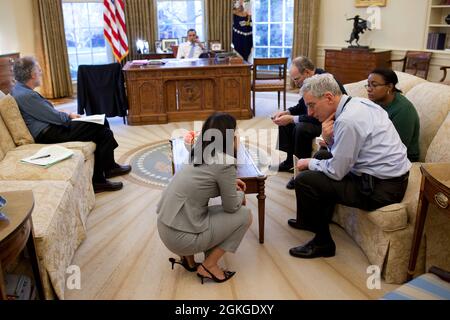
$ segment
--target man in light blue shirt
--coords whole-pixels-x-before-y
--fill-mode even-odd
[[[411,164],[407,157],[407,150],[384,109],[367,99],[350,97],[341,94],[338,84],[331,75],[324,74],[314,76],[306,80],[301,90],[310,115],[322,122],[333,121],[334,140],[329,142],[332,158],[324,160],[312,159],[300,159],[296,165],[301,172],[295,179],[295,187],[297,202],[297,219],[288,222],[294,228],[311,230],[316,233],[315,237],[305,245],[290,249],[290,254],[301,258],[330,257],[335,255],[335,245],[330,233],[328,225],[334,210],[335,204],[342,204],[367,210],[372,210],[401,201],[406,190]]]

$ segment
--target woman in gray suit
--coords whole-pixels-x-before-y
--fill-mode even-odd
[[[252,217],[250,210],[245,207],[245,183],[237,179],[236,162],[237,139],[235,134],[236,126],[236,121],[231,115],[224,113],[214,113],[204,123],[201,134],[191,153],[190,164],[185,165],[183,169],[177,172],[163,194],[157,208],[158,218],[158,229],[161,240],[169,250],[181,256],[181,260],[169,259],[173,266],[175,262],[184,266],[188,271],[196,271],[203,285],[203,279],[211,279],[216,282],[224,282],[233,276],[235,272],[225,271],[218,266],[218,260],[227,252],[235,252],[251,223]],[[196,264],[194,260],[194,254],[205,252],[205,259],[202,264]],[[222,205],[208,206],[209,199],[221,196]]]

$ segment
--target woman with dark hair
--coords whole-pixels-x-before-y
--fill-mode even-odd
[[[189,271],[196,272],[202,283],[204,279],[211,279],[216,282],[224,282],[233,276],[236,272],[224,271],[218,265],[219,259],[227,252],[235,252],[251,223],[252,217],[250,210],[245,207],[245,183],[237,178],[235,153],[237,149],[236,121],[231,115],[224,113],[214,113],[204,123],[201,134],[196,143],[191,154],[191,163],[184,166],[182,170],[178,171],[162,195],[157,207],[158,219],[158,231],[162,241],[170,251],[180,256],[181,260],[177,261],[173,258],[169,259],[173,267],[175,263],[180,264]],[[202,264],[197,264],[194,259],[194,255],[201,252],[205,252],[205,259]],[[208,206],[209,199],[221,196],[222,205]]]
[[[408,159],[412,162],[419,161],[419,140],[420,124],[417,112],[413,105],[402,93],[396,86],[398,83],[398,78],[395,72],[389,69],[374,69],[368,77],[368,84],[365,86],[368,92],[368,98],[381,106],[386,110],[390,119],[394,125],[403,143],[407,148]]]

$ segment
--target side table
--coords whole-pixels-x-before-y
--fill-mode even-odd
[[[40,299],[44,298],[44,294],[42,282],[40,275],[39,265],[35,247],[33,227],[31,214],[34,206],[34,200],[32,191],[24,191],[4,192],[1,194],[7,201],[7,205],[1,210],[9,217],[9,224],[0,224],[0,300],[6,300],[6,290],[3,276],[4,268],[14,261],[25,246],[27,247],[31,262],[34,278],[34,284]]]
[[[421,165],[422,179],[414,233],[410,257],[407,277],[408,281],[411,280],[414,274],[420,245],[428,209],[430,203],[438,209],[450,217],[450,163],[430,163]]]

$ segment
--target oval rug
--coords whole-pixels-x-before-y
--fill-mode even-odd
[[[169,141],[166,140],[142,146],[138,148],[131,150],[126,153],[119,159],[120,163],[126,163],[132,165],[132,170],[129,175],[124,176],[125,179],[138,184],[146,186],[151,186],[166,187],[172,178],[172,171],[171,148]],[[268,158],[266,152],[250,144],[248,146],[248,150],[253,160],[261,172],[266,172],[268,167]]]

